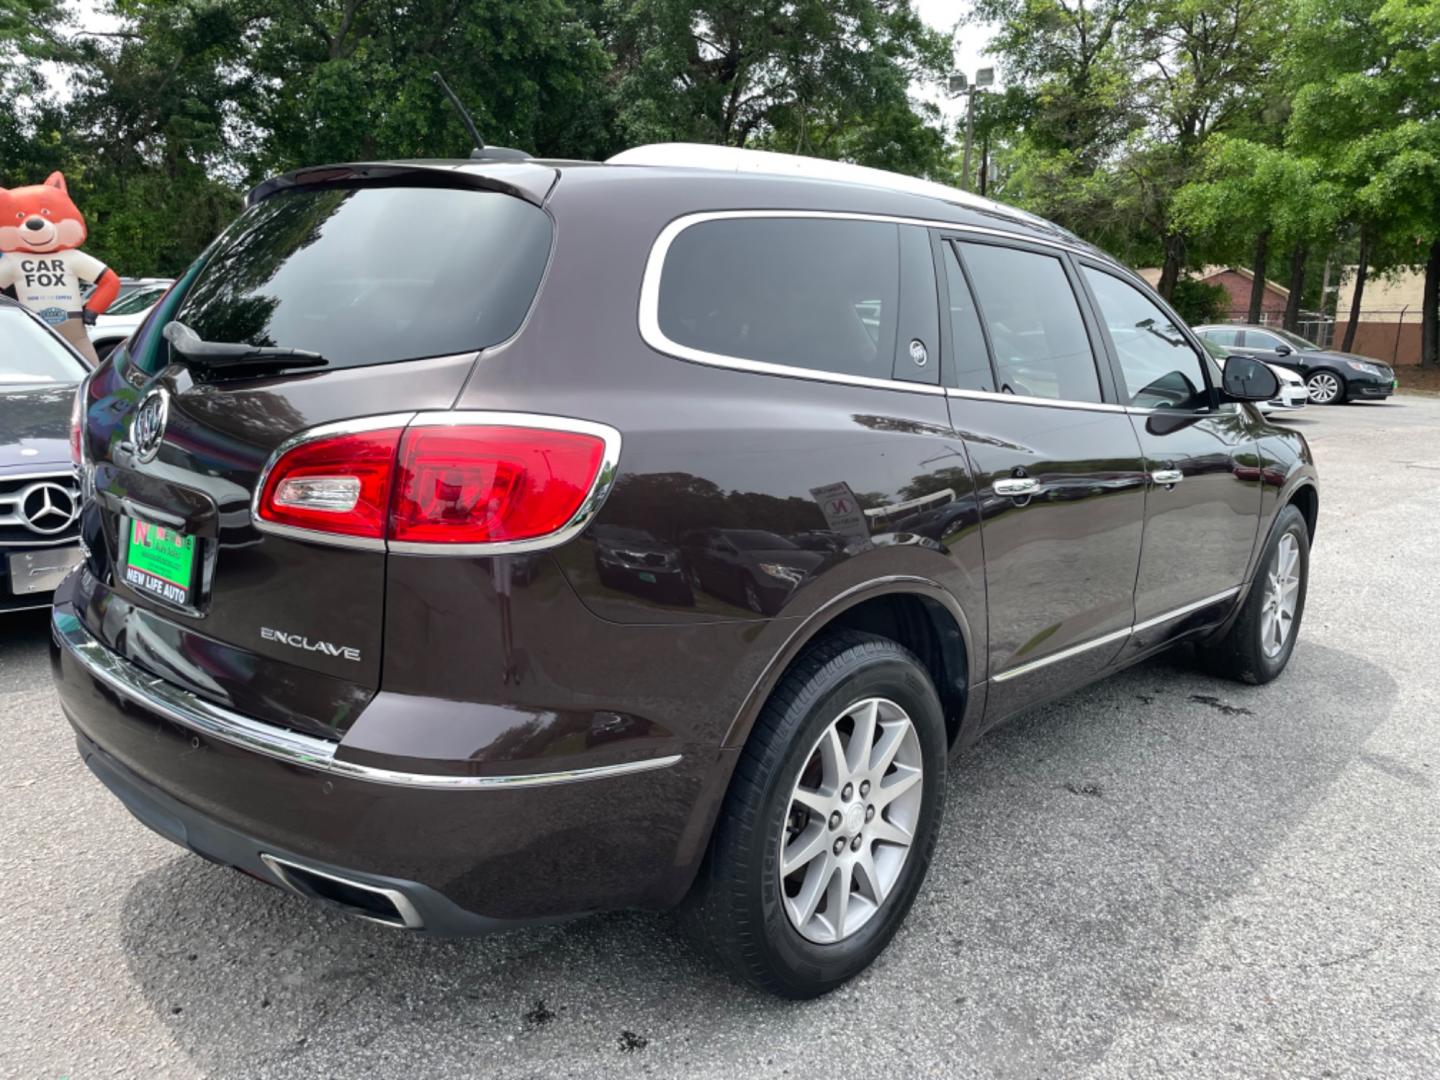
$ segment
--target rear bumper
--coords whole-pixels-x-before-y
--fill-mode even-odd
[[[465,911],[439,892],[419,882],[363,872],[317,861],[231,827],[202,813],[142,779],[82,733],[76,733],[79,753],[93,774],[115,795],[138,820],[166,839],[213,862],[239,869],[257,878],[375,921],[441,935],[471,935],[513,928],[536,920],[500,920]],[[326,878],[370,891],[387,906],[367,909],[355,903],[331,899],[308,884],[314,874],[317,885]]]
[[[565,770],[563,757],[548,765],[549,772],[507,776],[409,772],[357,763],[344,746],[239,717],[147,674],[90,637],[70,604],[68,582],[52,615],[52,660],[61,704],[92,770],[145,824],[185,847],[275,883],[296,888],[266,855],[369,888],[396,891],[416,908],[419,928],[442,933],[472,933],[626,906],[663,907],[682,896],[692,869],[678,853],[693,816],[725,774],[724,753],[669,755],[609,768]]]

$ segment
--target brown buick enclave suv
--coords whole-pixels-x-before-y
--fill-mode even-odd
[[[272,179],[76,396],[74,448],[84,491],[83,562],[56,594],[52,651],[61,700],[89,768],[150,828],[212,860],[382,924],[462,935],[619,907],[682,908],[687,923],[740,975],[782,995],[813,996],[856,974],[885,947],[921,887],[941,823],[947,760],[1004,718],[1183,641],[1218,674],[1264,683],[1285,667],[1299,631],[1319,496],[1303,437],[1270,425],[1247,403],[1275,396],[1274,374],[1243,357],[1219,369],[1180,320],[1133,273],[1047,222],[953,190],[860,168],[719,148],[649,147],[598,164],[474,159],[323,166]]]

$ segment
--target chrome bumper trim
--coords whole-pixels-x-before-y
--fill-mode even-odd
[[[344,778],[399,787],[416,787],[437,790],[503,790],[547,786],[615,777],[670,767],[681,760],[680,754],[603,766],[532,774],[465,776],[403,772],[348,762],[336,757],[340,743],[282,729],[225,709],[143,671],[96,640],[71,611],[56,606],[52,614],[52,634],[90,675],[119,695],[179,725],[216,740],[291,764]]]

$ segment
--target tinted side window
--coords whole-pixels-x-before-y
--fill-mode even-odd
[[[1053,256],[983,244],[963,243],[961,247],[988,331],[1002,393],[1087,402],[1101,402],[1101,392],[1094,359],[1078,304],[1061,262]]]
[[[1109,274],[1087,266],[1082,269],[1113,342],[1122,368],[1128,403],[1139,407],[1196,409],[1209,405],[1208,390],[1199,357],[1185,338],[1183,331],[1164,311],[1133,286]]]
[[[1254,330],[1246,330],[1244,334],[1245,345],[1250,348],[1275,350],[1280,343],[1279,339],[1273,335]]]
[[[949,308],[954,376],[950,382],[959,388],[994,392],[995,381],[979,316],[969,287],[952,246],[947,242],[944,246],[946,275],[948,282]]]
[[[1239,344],[1240,330],[1229,328],[1211,328],[1203,331],[1203,336],[1208,340],[1225,347],[1233,347]]]
[[[895,354],[899,268],[898,227],[893,224],[845,219],[721,219],[693,225],[679,234],[669,248],[660,280],[658,322],[665,336],[677,344],[724,356],[872,378],[890,378]]]

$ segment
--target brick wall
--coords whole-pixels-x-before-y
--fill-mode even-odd
[[[1418,320],[1403,323],[1397,322],[1362,321],[1357,323],[1355,340],[1350,351],[1398,366],[1419,364],[1421,341],[1421,327]],[[1346,320],[1336,322],[1332,348],[1340,349],[1348,324]]]
[[[1226,290],[1230,298],[1229,309],[1243,314],[1248,313],[1252,283],[1251,279],[1231,270],[1226,270],[1202,279],[1208,284],[1219,285]],[[1284,295],[1273,289],[1267,281],[1262,300],[1262,311],[1272,317],[1269,321],[1276,321],[1283,316],[1286,305],[1286,299]]]

